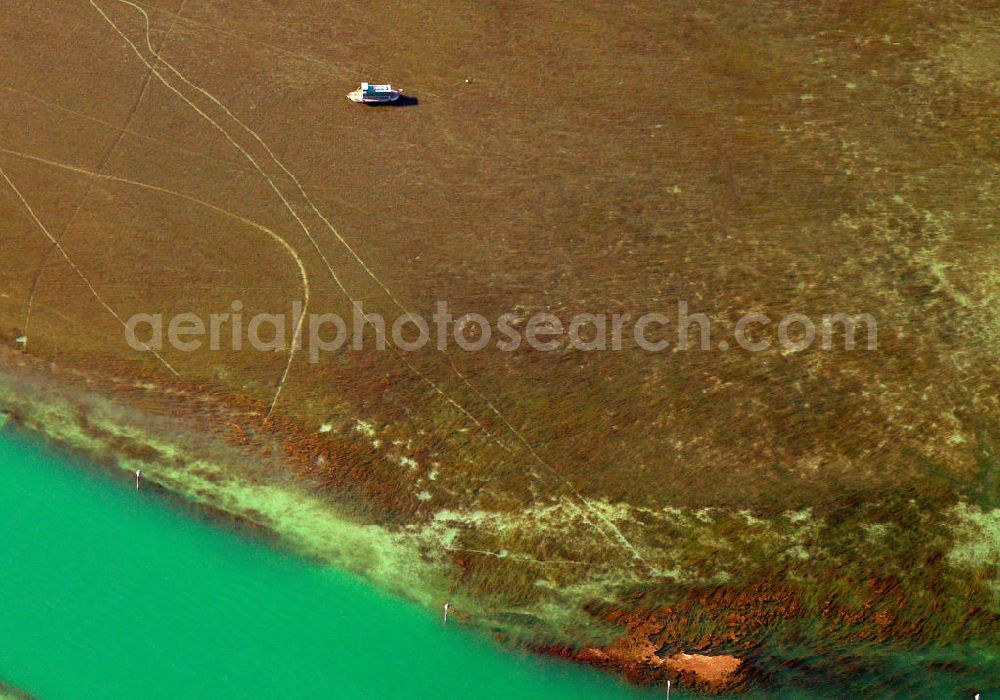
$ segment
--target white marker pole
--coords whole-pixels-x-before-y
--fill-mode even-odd
[[[444,623],[447,624],[449,619],[450,603],[451,602],[447,602],[444,606]]]
[[[667,700],[669,700],[670,696],[671,681],[669,679],[667,682]]]
[[[142,474],[141,470],[136,470],[135,474],[136,480],[136,489],[138,490],[140,487],[140,483],[142,475]]]

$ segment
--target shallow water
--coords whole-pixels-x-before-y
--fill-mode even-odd
[[[0,446],[0,679],[43,698],[318,697],[370,697],[621,698],[641,695],[612,678],[570,664],[503,651],[476,632],[442,624],[435,615],[377,591],[354,576],[315,565],[176,509],[152,491],[136,491],[132,483],[8,435],[1,435]]]

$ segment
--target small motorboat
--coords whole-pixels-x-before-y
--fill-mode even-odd
[[[383,84],[379,85],[363,82],[360,88],[347,94],[347,98],[353,102],[367,104],[381,104],[394,102],[399,99],[402,94],[402,90],[394,89],[390,84]]]

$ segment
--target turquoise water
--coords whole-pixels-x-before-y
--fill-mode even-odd
[[[353,576],[312,564],[184,512],[152,492],[136,491],[131,483],[7,435],[0,435],[0,679],[43,698],[327,698],[396,697],[419,698],[634,698],[638,693],[602,673],[564,663],[501,651],[482,635],[453,625],[446,628],[435,615],[379,592]]]

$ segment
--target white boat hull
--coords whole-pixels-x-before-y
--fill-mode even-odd
[[[386,104],[398,100],[401,95],[401,91],[393,91],[389,93],[384,97],[374,98],[365,98],[362,90],[356,90],[347,94],[347,98],[353,102],[364,104]]]

